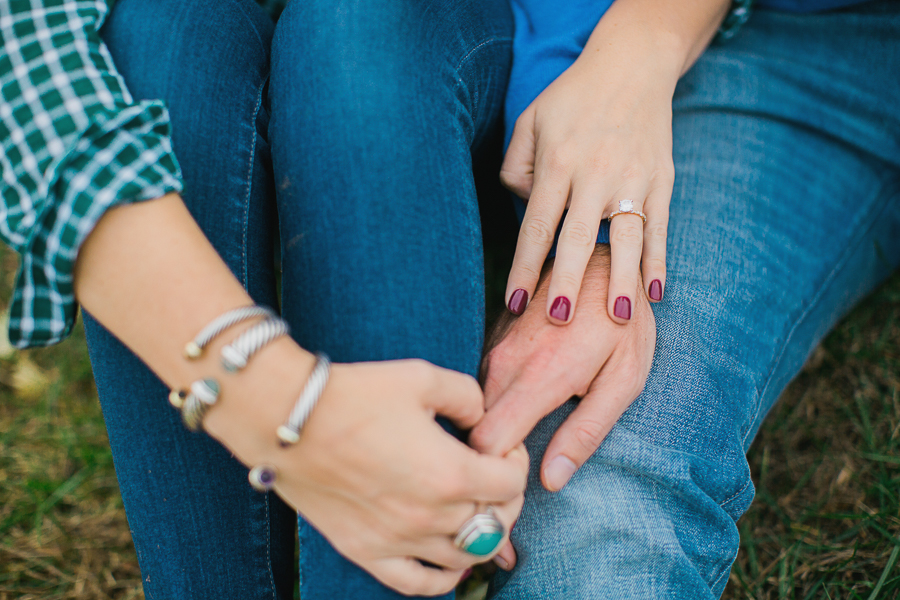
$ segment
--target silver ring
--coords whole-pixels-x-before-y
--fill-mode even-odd
[[[619,200],[618,206],[618,210],[610,214],[607,218],[610,222],[615,217],[624,214],[633,214],[642,218],[643,223],[646,223],[647,217],[644,213],[639,210],[635,210],[633,201],[628,199]]]
[[[470,554],[481,557],[488,556],[495,552],[502,541],[505,533],[504,526],[496,517],[492,507],[488,507],[484,513],[477,513],[462,525],[457,534],[454,543],[456,547]]]

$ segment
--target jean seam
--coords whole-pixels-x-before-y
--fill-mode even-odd
[[[272,537],[271,528],[270,503],[270,494],[266,492],[264,501],[266,512],[266,547],[268,571],[273,600],[277,600],[277,591],[274,580],[274,575],[272,567],[271,552],[271,541]]]
[[[815,296],[810,303],[796,320],[782,343],[778,354],[769,371],[766,381],[762,388],[757,394],[757,404],[752,419],[748,422],[746,431],[742,437],[742,445],[746,453],[746,441],[759,417],[764,398],[773,379],[775,373],[796,330],[819,304],[826,292],[859,246],[866,238],[866,234],[871,231],[879,216],[886,210],[888,203],[882,201],[880,210],[871,211],[871,219],[857,227],[857,237],[846,248],[835,265],[827,275]],[[886,196],[885,190],[889,187],[894,187],[891,181],[885,181],[873,196],[872,203],[877,205],[879,200]]]
[[[454,74],[456,78],[456,89],[454,92],[462,87],[466,87],[465,81],[460,75],[461,71],[476,53],[490,46],[501,44],[512,44],[512,37],[493,37],[479,43],[479,44],[469,50],[458,62],[454,70]],[[477,129],[477,116],[479,107],[477,105],[472,107],[471,115],[473,126]],[[477,136],[477,131],[473,131],[473,143]]]
[[[747,482],[743,487],[732,496],[720,503],[719,504],[720,508],[725,509],[726,506],[735,500],[745,492],[752,484],[752,478],[747,480]]]
[[[710,585],[711,590],[716,588],[719,584],[723,577],[725,577],[731,573],[731,567],[734,563],[736,559],[740,549],[740,544],[735,550],[735,551],[730,560],[723,568],[722,572],[714,581],[711,586]]]
[[[248,257],[250,210],[251,199],[253,184],[253,174],[256,152],[257,143],[259,134],[256,123],[262,106],[263,98],[263,91],[268,77],[264,77],[263,82],[259,87],[257,97],[257,101],[253,113],[251,121],[251,125],[253,132],[250,146],[249,161],[246,178],[247,182],[247,190],[244,202],[244,208],[241,251],[242,265],[241,272],[243,287],[249,287],[249,262]]]

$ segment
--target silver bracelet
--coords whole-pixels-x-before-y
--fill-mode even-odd
[[[329,378],[331,364],[329,359],[324,353],[316,353],[316,363],[286,422],[278,428],[276,432],[282,446],[292,445],[300,440],[300,431],[305,424],[322,395]]]
[[[170,403],[176,408],[180,409],[183,422],[188,429],[195,432],[202,428],[202,420],[210,408],[216,403],[220,390],[218,382],[210,377],[192,382],[189,392],[181,390],[171,392],[169,396]]]
[[[274,487],[277,477],[277,470],[270,465],[262,464],[253,467],[248,474],[248,479],[252,487],[257,491],[262,492],[266,492]]]
[[[272,316],[248,329],[230,344],[221,349],[221,360],[223,368],[229,372],[235,372],[244,368],[252,356],[268,344],[279,337],[288,334],[289,330],[287,323],[279,317]]]
[[[206,345],[225,330],[236,324],[251,318],[262,316],[267,317],[275,317],[275,312],[268,308],[259,306],[247,306],[231,310],[214,319],[197,334],[194,339],[185,345],[184,356],[190,359],[195,359],[200,357]]]

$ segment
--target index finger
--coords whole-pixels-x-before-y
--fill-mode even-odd
[[[481,452],[494,455],[501,455],[523,441],[538,422],[542,418],[570,398],[572,394],[568,390],[569,386],[560,381],[560,377],[547,377],[543,380],[538,377],[525,375],[514,380],[501,395],[470,434],[469,444]]]
[[[569,177],[563,168],[550,168],[542,164],[536,171],[533,192],[528,202],[517,240],[516,249],[508,281],[505,298],[507,307],[515,314],[523,313],[537,286],[543,265],[554,241],[557,227],[567,202],[570,186]]]

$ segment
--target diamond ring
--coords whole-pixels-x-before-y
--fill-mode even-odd
[[[633,214],[642,218],[643,223],[646,223],[647,219],[646,215],[639,210],[635,210],[633,201],[628,199],[619,200],[618,206],[618,210],[610,214],[607,218],[611,221],[615,217],[624,214]]]
[[[503,525],[496,517],[492,508],[488,507],[486,512],[476,514],[472,517],[459,529],[454,542],[456,547],[470,554],[481,557],[488,556],[495,551],[503,539],[505,531]]]

